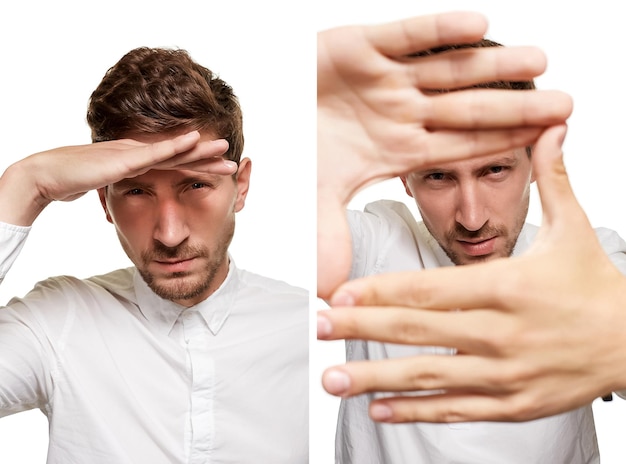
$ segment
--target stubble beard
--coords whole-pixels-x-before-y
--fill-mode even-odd
[[[216,275],[228,259],[228,248],[234,234],[234,224],[228,229],[213,251],[205,247],[192,246],[185,242],[175,247],[167,247],[156,241],[152,250],[144,251],[141,255],[143,266],[137,270],[150,289],[160,297],[171,301],[190,300],[198,297],[205,293],[213,286],[218,287],[215,283]],[[206,260],[206,265],[200,272],[174,272],[161,276],[156,276],[147,270],[147,264],[154,260],[179,258],[184,259],[194,257]]]
[[[470,231],[466,229],[460,224],[456,223],[454,229],[447,232],[442,239],[435,237],[425,221],[424,223],[435,239],[451,261],[456,265],[464,265],[478,263],[487,261],[491,259],[509,257],[512,255],[520,233],[522,229],[528,213],[528,204],[518,217],[513,230],[510,230],[506,227],[502,225],[494,226],[488,223],[476,231]],[[469,257],[469,260],[463,258],[456,252],[452,248],[452,244],[461,239],[473,239],[492,236],[505,237],[505,242],[503,248],[496,253],[489,255]]]

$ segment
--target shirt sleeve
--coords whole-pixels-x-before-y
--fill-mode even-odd
[[[615,231],[604,228],[597,228],[595,230],[600,243],[610,259],[622,274],[626,275],[626,243]],[[626,390],[616,391],[615,393],[622,398],[626,400]]]
[[[1,222],[0,223],[0,282],[3,280],[19,254],[23,247],[31,228],[27,227],[17,226]]]
[[[41,340],[37,335],[34,319],[27,308],[19,302],[15,302],[6,307],[0,308],[0,417],[24,410],[42,406],[45,379],[50,377],[46,374],[47,368],[44,362],[45,356]],[[17,226],[0,222],[0,283],[4,278],[20,253],[31,227]]]

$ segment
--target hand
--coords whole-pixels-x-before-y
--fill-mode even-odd
[[[430,163],[487,154],[527,145],[535,141],[544,126],[563,123],[572,111],[571,98],[560,92],[533,92],[480,90],[474,89],[435,95],[432,89],[454,89],[497,80],[530,80],[543,72],[546,65],[545,56],[538,49],[496,47],[460,50],[426,57],[408,59],[408,54],[447,44],[479,41],[487,30],[484,16],[472,13],[450,13],[415,18],[383,25],[343,27],[321,32],[318,37],[318,297],[327,298],[335,287],[347,278],[351,258],[350,239],[345,213],[346,204],[358,191],[369,184],[422,168]]]
[[[221,158],[228,148],[228,142],[222,139],[206,142],[200,140],[200,135],[196,130],[183,135],[151,144],[126,139],[76,146],[58,148],[32,155],[9,167],[0,180],[0,221],[18,225],[30,225],[47,204],[55,200],[70,201],[84,195],[87,191],[105,186],[123,179],[140,175],[151,169],[192,169],[224,175],[233,174],[237,168],[236,163]]]
[[[373,401],[369,410],[373,419],[391,422],[419,421],[440,422],[488,420],[521,421],[552,415],[584,405],[605,394],[626,387],[626,316],[626,280],[608,259],[569,185],[560,150],[564,126],[547,129],[540,139],[532,156],[544,213],[543,224],[533,246],[524,255],[483,264],[443,268],[427,271],[383,275],[352,281],[340,287],[331,299],[331,305],[360,305],[319,312],[319,339],[355,338],[407,344],[457,347],[457,356],[423,356],[374,362],[352,363],[326,370],[322,383],[330,393],[347,396],[373,391],[446,390],[441,394],[414,398],[401,396]]]

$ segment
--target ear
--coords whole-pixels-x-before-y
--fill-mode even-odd
[[[236,175],[236,179],[237,197],[235,201],[235,212],[238,212],[242,210],[245,204],[245,200],[248,192],[251,172],[251,160],[248,158],[244,158],[240,161]]]
[[[404,186],[406,193],[411,197],[413,197],[412,191],[410,189],[409,185],[407,181],[407,177],[405,176],[400,176],[400,178]]]
[[[109,212],[106,200],[106,191],[107,187],[105,187],[97,189],[100,201],[101,204],[105,212],[107,221],[111,223],[113,223],[111,216]]]

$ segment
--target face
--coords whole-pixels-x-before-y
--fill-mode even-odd
[[[425,225],[452,261],[458,265],[467,264],[510,256],[527,215],[532,177],[530,160],[524,149],[464,161],[447,163],[422,171],[414,172],[402,179],[407,193],[415,199]]]
[[[161,297],[186,306],[191,306],[205,299],[217,289],[228,273],[228,262],[227,251],[233,236],[235,224],[235,213],[243,208],[248,189],[251,165],[249,159],[243,158],[235,178],[190,170],[151,170],[137,177],[123,180],[99,190],[100,198],[108,220],[115,225],[121,245],[149,287]],[[162,140],[164,136],[133,137],[143,142],[151,143]],[[201,138],[210,140],[214,138],[204,134]]]

